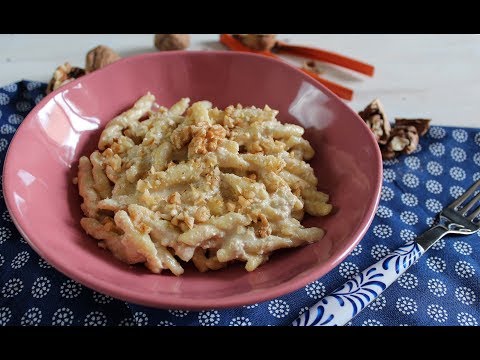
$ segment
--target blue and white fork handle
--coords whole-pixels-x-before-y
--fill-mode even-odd
[[[291,325],[296,326],[341,326],[347,323],[370,304],[389,286],[394,282],[428,250],[433,244],[451,231],[443,225],[438,225],[428,230],[414,240],[408,242],[363,271],[321,300],[295,320]]]

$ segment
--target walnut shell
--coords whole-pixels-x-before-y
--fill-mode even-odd
[[[179,50],[183,50],[189,47],[190,43],[190,34],[155,34],[154,41],[155,46],[158,50],[162,51]]]
[[[389,149],[384,145],[380,145],[380,148],[383,161],[384,160],[390,160],[396,157],[397,155],[397,153],[396,152]]]
[[[363,120],[364,120],[371,130],[375,136],[377,142],[383,145],[387,143],[390,136],[391,127],[381,103],[378,99],[375,99],[362,111],[358,113]]]
[[[398,126],[415,126],[419,135],[424,136],[427,132],[430,126],[430,123],[431,119],[425,119],[419,118],[413,119],[399,118],[395,118],[395,125]]]
[[[103,45],[99,45],[88,52],[86,56],[86,72],[89,73],[99,69],[116,61],[121,58],[115,51],[108,47]]]
[[[57,89],[63,85],[84,75],[85,75],[85,70],[81,68],[77,67],[73,67],[67,62],[62,65],[58,66],[54,72],[50,81],[47,87],[46,92],[47,94]]]
[[[385,158],[392,158],[398,154],[402,153],[406,154],[410,154],[415,151],[418,145],[419,141],[419,136],[417,130],[415,126],[410,126],[398,125],[393,128],[389,139],[387,144],[382,150],[382,156]]]

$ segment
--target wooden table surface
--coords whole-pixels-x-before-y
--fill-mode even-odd
[[[480,35],[391,35],[279,34],[279,38],[293,43],[325,48],[373,64],[376,68],[375,76],[371,78],[332,66],[324,66],[326,77],[355,90],[353,101],[347,102],[354,110],[359,110],[376,97],[381,99],[390,117],[429,117],[437,125],[480,127]],[[0,38],[0,87],[22,79],[47,82],[58,65],[66,61],[74,65],[83,67],[86,52],[97,45],[102,44],[112,47],[123,57],[153,51],[153,34],[117,35],[54,35],[2,34]],[[224,49],[218,42],[218,34],[193,34],[190,50]],[[288,58],[291,62],[301,64],[298,59]]]

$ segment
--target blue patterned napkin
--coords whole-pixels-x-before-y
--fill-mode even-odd
[[[0,325],[87,325],[96,326],[115,325],[132,326],[159,325],[163,326],[182,325],[212,326],[289,325],[297,316],[349,278],[429,227],[438,212],[480,177],[480,129],[432,127],[414,154],[384,162],[384,177],[380,203],[374,220],[364,239],[342,263],[325,276],[295,292],[270,301],[234,309],[200,311],[160,310],[123,302],[93,291],[69,279],[51,267],[32,250],[15,228],[5,206],[2,192],[0,199]],[[364,326],[401,325],[478,325],[480,321],[480,277],[480,234],[463,237],[452,237],[441,240],[406,273],[365,310],[352,321],[352,325]],[[42,98],[46,85],[38,82],[22,81],[0,88],[0,162],[2,166],[8,144],[17,128],[27,114]]]

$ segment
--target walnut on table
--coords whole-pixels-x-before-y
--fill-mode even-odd
[[[400,125],[396,125],[392,130],[388,141],[386,145],[381,148],[382,156],[385,159],[393,159],[398,153],[411,154],[417,148],[419,141],[419,135],[415,126]]]
[[[82,76],[86,73],[84,69],[77,67],[72,66],[67,62],[62,65],[56,68],[48,85],[46,91],[47,94],[55,90],[71,81],[72,81]]]
[[[234,37],[242,42],[246,46],[252,49],[262,51],[268,51],[272,49],[275,45],[277,40],[276,39],[276,34],[235,34]]]
[[[379,99],[375,99],[362,111],[359,112],[360,117],[364,120],[374,134],[375,138],[378,143],[383,145],[387,143],[390,136],[391,126],[386,116],[385,112],[381,103]]]
[[[86,72],[89,73],[104,67],[122,58],[112,49],[108,47],[103,45],[99,45],[88,52],[86,56]]]
[[[415,119],[399,118],[395,118],[395,126],[415,126],[419,135],[419,136],[423,136],[426,134],[430,127],[430,123],[431,119],[427,119],[421,118]]]
[[[86,65],[85,69],[78,67],[73,67],[70,63],[66,62],[58,67],[53,74],[52,78],[49,83],[46,90],[47,94],[55,90],[71,81],[76,79],[86,74],[99,69],[120,59],[119,55],[109,47],[103,45],[99,45],[88,52],[86,56]]]
[[[430,126],[430,119],[415,118],[417,119],[395,118],[395,126],[392,128],[388,120],[382,105],[378,99],[374,99],[363,111],[359,112],[360,117],[364,120],[371,130],[374,135],[376,140],[380,147],[381,153],[384,160],[392,159],[400,154],[411,154],[417,148],[419,141],[419,137],[426,134]]]
[[[158,50],[162,51],[179,50],[183,50],[189,47],[190,43],[190,34],[155,34],[154,41],[155,46]]]

